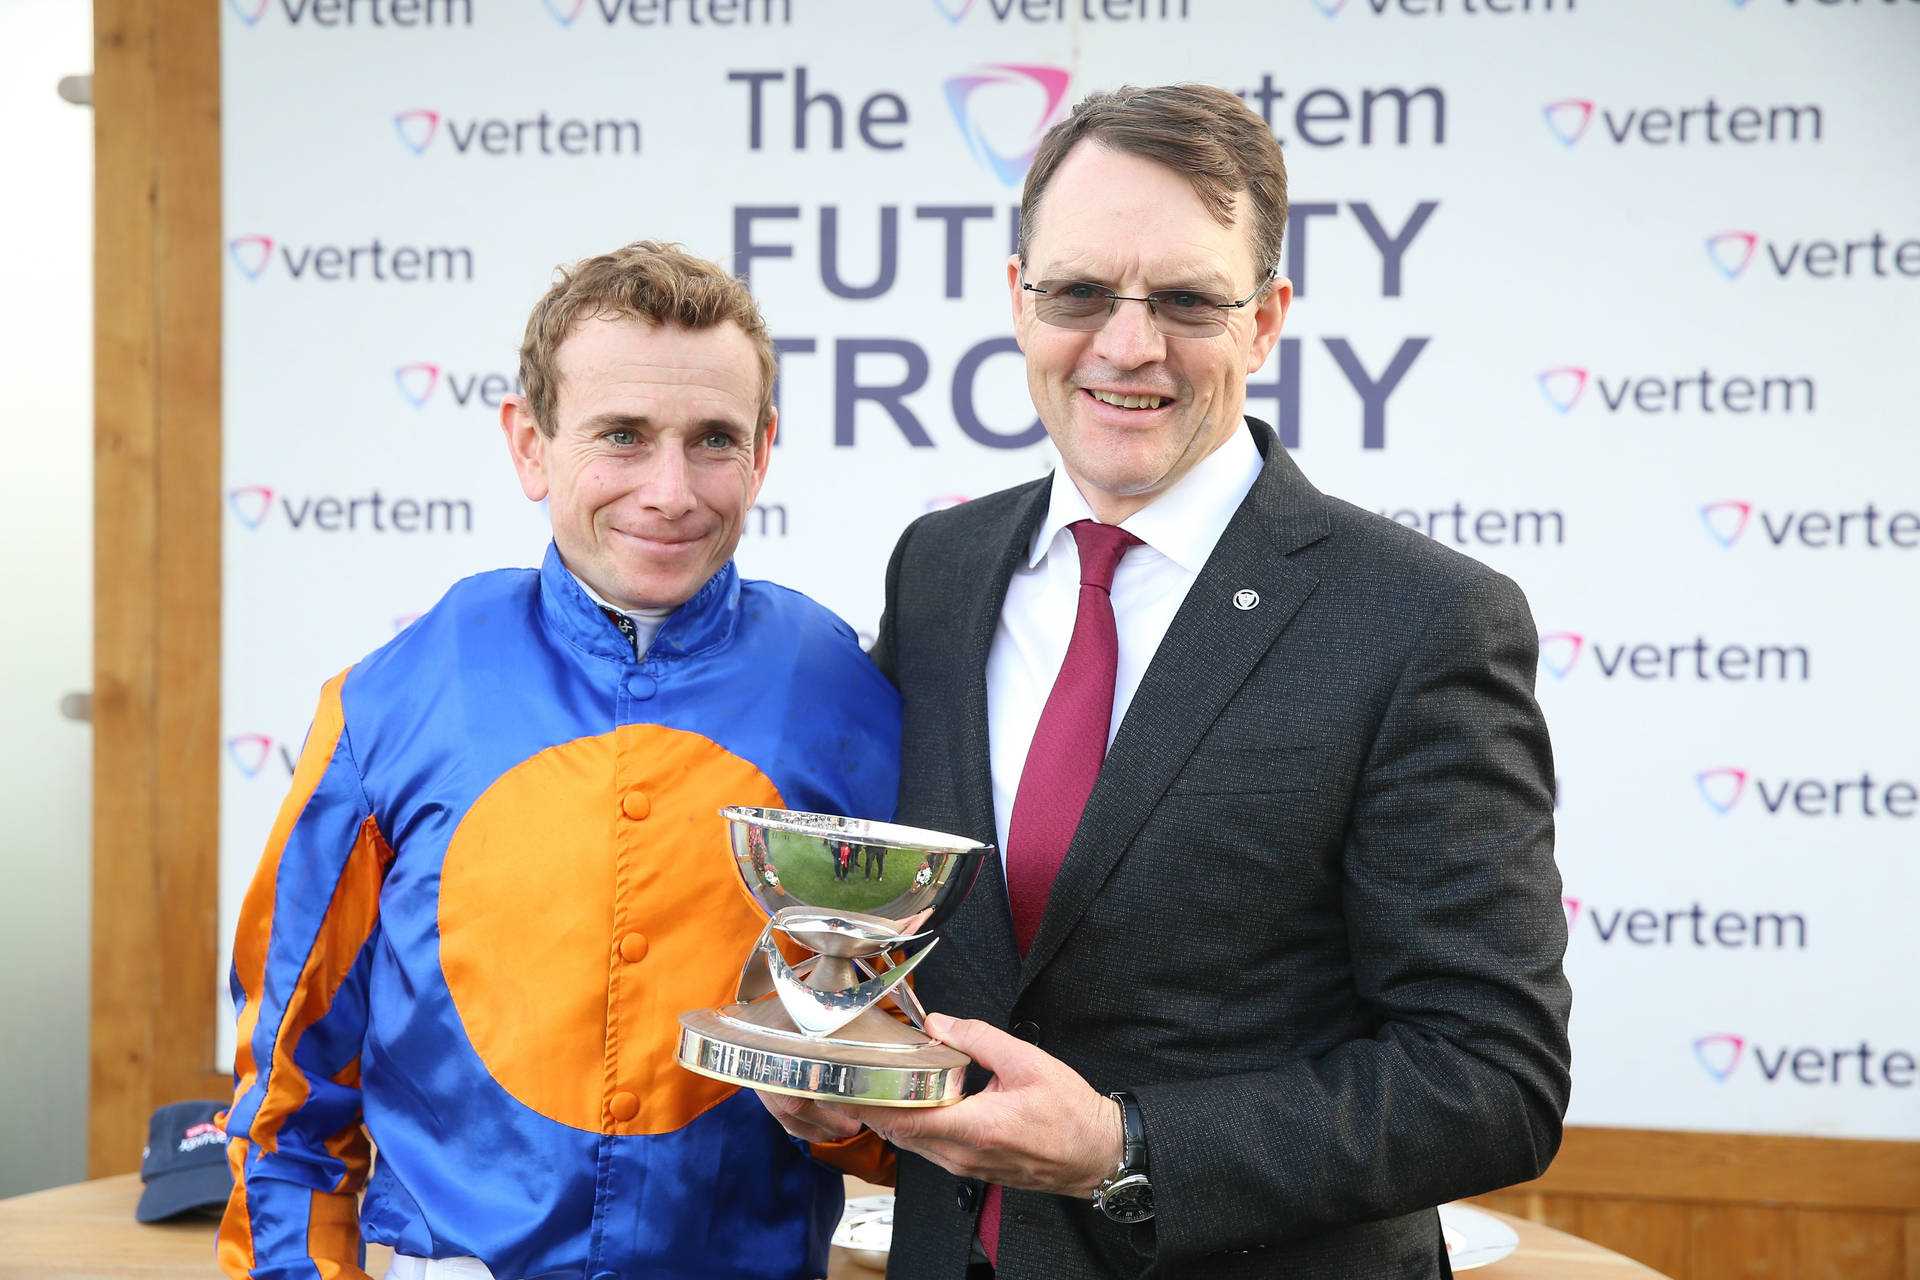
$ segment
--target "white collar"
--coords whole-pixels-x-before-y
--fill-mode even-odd
[[[567,572],[595,604],[602,609],[623,614],[637,623],[645,622],[656,626],[674,611],[675,606],[658,606],[629,609],[613,605],[606,600],[580,576],[568,568]]]
[[[1243,427],[1139,511],[1121,522],[1121,527],[1190,574],[1198,574],[1262,468],[1263,462],[1249,429]],[[1038,567],[1059,531],[1079,520],[1097,519],[1063,464],[1054,470],[1048,511],[1029,550],[1028,568]]]

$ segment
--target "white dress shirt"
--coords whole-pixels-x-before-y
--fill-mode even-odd
[[[1080,575],[1077,545],[1067,526],[1094,514],[1063,466],[1054,470],[1048,513],[1037,530],[1025,564],[1014,570],[1000,614],[986,667],[991,776],[997,836],[1003,862],[1013,806],[1028,750],[1070,642],[1078,608]],[[1118,638],[1118,663],[1108,747],[1116,734],[1144,674],[1182,602],[1264,464],[1248,430],[1242,429],[1120,526],[1145,544],[1130,548],[1119,562],[1111,592]]]

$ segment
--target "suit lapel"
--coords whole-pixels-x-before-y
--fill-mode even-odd
[[[949,674],[954,695],[941,701],[960,710],[949,730],[955,800],[965,834],[994,843],[997,829],[993,805],[989,737],[986,668],[1001,609],[1013,573],[1027,556],[1031,540],[1048,507],[1051,479],[1042,479],[1012,503],[1006,517],[982,532],[974,546],[958,561],[954,595],[959,642]],[[1011,992],[1020,965],[999,849],[988,855],[970,891],[944,929],[954,953],[961,956],[980,974],[987,992]]]
[[[1043,921],[1020,971],[1015,998],[1049,961],[1082,916],[1195,746],[1317,585],[1317,578],[1284,557],[1326,535],[1329,525],[1323,500],[1261,422],[1251,424],[1267,462],[1194,582],[1147,669],[1108,754],[1052,890]],[[1259,601],[1249,609],[1235,603],[1249,590]]]

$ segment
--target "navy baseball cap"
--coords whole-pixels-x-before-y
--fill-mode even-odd
[[[218,1216],[227,1203],[233,1183],[227,1160],[227,1136],[217,1119],[229,1104],[225,1101],[188,1101],[160,1107],[151,1116],[147,1144],[143,1150],[140,1174],[144,1187],[134,1215],[139,1223],[155,1223],[189,1213]]]

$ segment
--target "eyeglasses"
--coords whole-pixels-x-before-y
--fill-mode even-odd
[[[1146,305],[1154,327],[1162,335],[1175,338],[1209,337],[1226,326],[1229,313],[1245,306],[1261,294],[1276,275],[1268,273],[1247,297],[1236,301],[1211,292],[1188,289],[1165,289],[1153,291],[1143,297],[1127,297],[1102,286],[1082,281],[1051,278],[1036,285],[1022,281],[1022,289],[1037,295],[1034,312],[1042,322],[1069,330],[1090,331],[1102,329],[1122,301],[1138,301]]]

